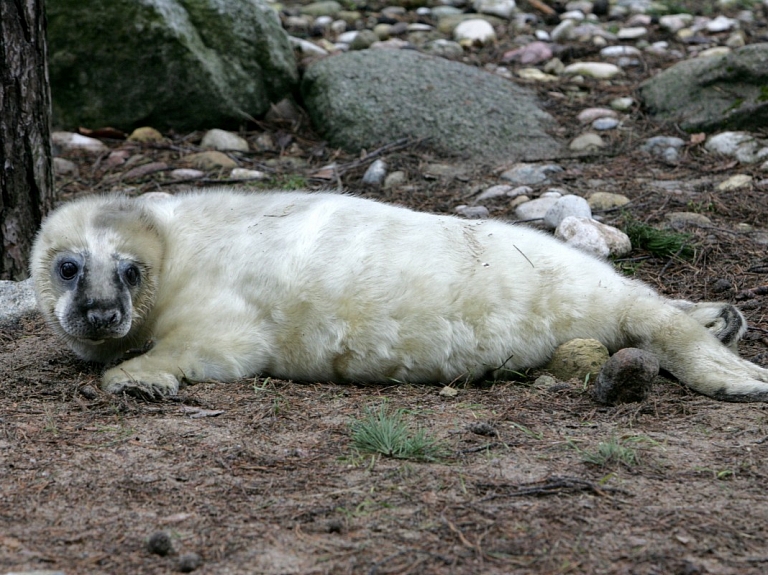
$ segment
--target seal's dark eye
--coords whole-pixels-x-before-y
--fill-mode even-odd
[[[130,265],[125,268],[124,275],[125,280],[129,285],[134,286],[138,285],[141,276],[140,271],[136,265]]]
[[[77,275],[79,270],[79,266],[75,262],[69,261],[63,261],[59,266],[59,274],[62,279],[68,281],[74,279]]]

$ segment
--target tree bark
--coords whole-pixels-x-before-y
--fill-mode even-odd
[[[35,233],[45,213],[50,210],[53,202],[53,184],[50,141],[51,103],[48,74],[44,0],[0,0],[0,279],[25,279],[28,275],[28,259]]]

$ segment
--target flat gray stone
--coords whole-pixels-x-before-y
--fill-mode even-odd
[[[482,162],[529,160],[554,157],[561,153],[563,146],[545,131],[555,125],[551,116],[540,109],[532,92],[498,76],[472,66],[406,50],[367,50],[341,54],[318,61],[308,67],[301,84],[301,90],[310,118],[330,144],[355,153],[364,148],[369,150],[401,138],[430,138],[425,144],[439,153]]]
[[[0,325],[12,323],[24,316],[36,312],[36,302],[32,280],[31,278],[20,282],[8,281],[0,281]]]
[[[765,94],[768,83],[768,43],[757,43],[740,48],[721,56],[688,59],[671,67],[642,83],[639,92],[650,112],[660,119],[679,123],[682,129],[692,132],[704,131],[709,132],[726,129],[751,129],[768,124],[768,99]]]
[[[275,11],[263,0],[236,1],[223,0],[47,0],[48,40],[54,125],[70,129],[79,126],[112,126],[126,130],[142,125],[183,131],[208,127],[221,127],[266,113],[271,101],[277,102],[291,93],[299,79],[292,47]]]

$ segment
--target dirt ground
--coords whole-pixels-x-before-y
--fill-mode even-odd
[[[517,382],[497,382],[444,397],[432,386],[348,386],[257,378],[226,384],[211,382],[185,388],[177,399],[153,403],[103,394],[98,388],[100,367],[80,361],[54,341],[38,317],[0,330],[0,572],[44,569],[73,574],[153,574],[179,571],[181,555],[197,553],[202,562],[195,573],[334,574],[503,574],[764,574],[768,569],[768,404],[724,404],[696,394],[661,376],[646,402],[605,408],[592,400],[585,382],[572,381],[538,389],[533,372]],[[615,135],[610,155],[560,162],[567,168],[554,183],[584,196],[598,190],[622,193],[634,200],[625,211],[602,214],[606,222],[619,226],[629,217],[660,226],[667,211],[696,211],[712,219],[710,227],[687,229],[697,250],[694,259],[659,258],[637,249],[615,266],[647,281],[667,295],[697,300],[718,299],[739,303],[752,326],[741,346],[742,356],[768,365],[768,301],[758,288],[768,284],[766,245],[737,225],[746,223],[768,232],[768,190],[761,186],[719,193],[714,186],[737,172],[766,176],[708,153],[693,139],[679,164],[669,165],[635,150],[638,140],[655,134],[682,135],[671,126],[659,126],[638,112]],[[340,181],[350,192],[436,212],[449,212],[498,179],[494,168],[464,165],[464,173],[450,178],[426,176],[430,162],[454,163],[417,144],[381,152],[391,168],[405,170],[409,185],[392,192],[361,187],[360,178],[370,160],[326,148],[305,125],[274,124],[250,125],[245,135],[252,141],[267,131],[278,144],[275,149],[239,158],[241,165],[271,171],[271,185],[326,187],[336,182],[311,177],[333,160],[344,168]],[[432,464],[361,454],[352,447],[350,424],[383,402],[402,411],[414,428],[421,427],[447,447],[445,458]],[[107,158],[69,154],[81,172],[57,179],[61,198],[119,188],[134,193],[177,189],[164,171],[134,179],[126,178],[129,167],[108,165]],[[668,63],[650,62],[619,85],[586,84],[576,96],[563,86],[542,88],[541,98],[561,123],[563,138],[576,134],[578,110],[633,92],[637,81]],[[176,135],[167,144],[138,146],[112,139],[109,146],[178,168],[202,134]],[[147,540],[160,530],[170,534],[173,550],[166,557],[148,551]],[[601,444],[620,446],[629,459],[594,461]],[[511,208],[502,199],[488,206],[494,218],[510,218]],[[478,62],[495,54],[477,53]]]

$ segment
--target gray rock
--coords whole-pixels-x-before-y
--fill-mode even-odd
[[[362,181],[365,184],[374,185],[378,185],[383,182],[387,172],[387,165],[382,159],[376,159],[368,168],[363,176]]]
[[[397,170],[387,175],[384,181],[384,189],[389,189],[396,188],[402,185],[406,182],[407,178],[405,172]]]
[[[563,168],[556,164],[540,164],[520,163],[501,173],[501,178],[518,185],[527,185],[546,184],[550,182],[549,177],[550,174],[562,172]]]
[[[290,93],[298,81],[298,73],[292,48],[276,14],[265,0],[238,2],[223,0],[50,0],[46,2],[51,89],[53,100],[54,126],[113,126],[126,130],[139,125],[151,125],[161,129],[187,130],[230,123],[263,114],[271,101],[278,101]]]
[[[652,383],[659,372],[659,363],[657,358],[651,353],[635,348],[625,348],[617,352],[604,364],[597,377],[593,391],[593,396],[598,402],[611,405],[633,402],[637,402],[645,400],[651,388]]]
[[[725,129],[750,129],[768,123],[768,101],[765,97],[765,87],[768,83],[768,43],[758,43],[739,48],[725,55],[690,59],[676,64],[641,84],[639,92],[650,112],[662,120],[677,122],[685,130],[693,132],[700,131],[708,132]]]
[[[756,138],[747,132],[737,131],[739,132],[726,131],[709,138],[705,144],[705,148],[709,151],[736,158],[741,164],[750,164],[759,162],[768,159],[768,142]]]
[[[670,212],[664,215],[664,217],[668,227],[675,229],[682,228],[689,226],[693,226],[698,227],[711,225],[712,223],[710,219],[701,214],[693,212]]]
[[[544,216],[544,224],[551,229],[555,229],[566,217],[571,217],[592,218],[592,213],[587,200],[579,196],[569,194],[558,198],[554,204],[549,208]]]
[[[362,30],[356,34],[350,45],[350,50],[363,50],[369,48],[371,45],[379,40],[378,36],[373,31],[367,30]]]
[[[676,162],[679,158],[679,149],[686,143],[682,139],[675,137],[658,136],[647,139],[640,147],[640,150],[647,152],[670,163]]]
[[[605,210],[623,206],[630,202],[629,198],[623,195],[607,192],[593,192],[587,199],[590,207],[593,211],[600,210]]]
[[[20,282],[8,281],[0,281],[0,325],[13,323],[22,317],[33,313],[37,310],[33,284],[31,278]]]
[[[646,139],[639,148],[643,151],[654,153],[669,147],[677,148],[682,147],[685,143],[685,141],[677,137],[657,136]]]
[[[486,207],[482,206],[470,206],[462,205],[455,208],[456,213],[468,219],[486,219],[490,217],[489,211]]]
[[[489,199],[504,197],[509,197],[514,188],[512,186],[504,184],[500,184],[489,187],[476,197],[473,203],[477,203]],[[520,193],[526,193],[525,191]]]
[[[423,48],[424,52],[432,55],[450,59],[457,59],[463,56],[464,52],[463,48],[459,43],[445,39],[437,39],[427,43]]]
[[[555,157],[561,152],[561,145],[545,131],[554,126],[554,120],[539,108],[536,99],[531,92],[492,74],[471,66],[405,50],[369,50],[347,53],[321,60],[309,66],[301,83],[301,89],[307,109],[314,124],[332,144],[356,152],[363,148],[370,149],[400,138],[429,138],[426,144],[438,152],[461,156],[478,161],[491,162],[506,159],[530,160]],[[384,78],[398,78],[397,82],[381,80]]]
[[[63,158],[57,157],[53,157],[53,169],[55,174],[61,176],[70,176],[77,177],[79,173],[79,169],[75,163],[69,160]]]
[[[609,360],[609,352],[602,343],[593,339],[574,339],[563,344],[556,349],[550,361],[543,369],[562,381],[574,378],[584,380],[587,376],[594,377],[599,373],[602,367]]]

